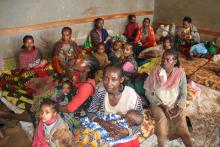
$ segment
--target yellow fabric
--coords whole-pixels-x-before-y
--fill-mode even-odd
[[[151,61],[147,63],[146,63],[138,68],[138,72],[141,73],[149,73],[155,66],[160,65],[161,61],[161,56],[156,58],[151,59]]]

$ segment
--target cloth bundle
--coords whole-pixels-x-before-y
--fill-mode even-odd
[[[93,146],[91,145],[92,143],[94,147],[110,146],[113,146],[117,144],[124,143],[129,141],[132,140],[132,136],[128,136],[120,139],[114,139],[111,137],[110,137],[108,133],[102,126],[95,122],[91,122],[88,117],[85,117],[80,119],[81,125],[83,126],[83,130],[81,127],[81,130],[77,130],[76,135],[77,142],[79,142],[85,146],[88,145]],[[109,114],[102,118],[103,119],[107,121],[111,121],[113,124],[127,128],[128,128],[128,125],[122,117],[118,115],[113,114]]]

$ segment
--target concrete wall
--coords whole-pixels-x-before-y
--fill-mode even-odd
[[[220,12],[220,0],[155,0],[155,13],[154,20],[157,21],[168,23],[182,24],[182,18],[185,16],[190,16],[192,19],[194,24],[199,28],[204,28],[213,31],[220,32],[220,18],[219,20]],[[212,38],[211,36],[203,35],[201,36]]]
[[[72,19],[77,18],[84,18],[94,16],[98,16],[114,14],[126,12],[131,12],[147,10],[154,10],[154,0],[89,0],[28,0],[0,0],[0,28],[9,28],[14,27],[31,25],[50,22]],[[24,35],[29,34],[33,35],[35,39],[36,45],[41,48],[43,52],[50,52],[51,48],[55,41],[60,38],[60,31],[62,27],[57,27],[53,28],[30,32],[21,33],[8,35],[0,35],[0,54],[2,54],[6,57],[10,57],[14,56],[19,49],[22,44],[22,39]],[[80,44],[85,40],[89,32],[92,28],[93,24],[91,23],[85,23],[83,24],[77,24],[69,26],[73,29],[73,38]],[[112,35],[123,32],[127,19],[125,18],[121,18],[119,19],[105,20],[105,28],[107,28]],[[136,18],[140,24],[144,16]],[[152,15],[147,17],[153,18]]]

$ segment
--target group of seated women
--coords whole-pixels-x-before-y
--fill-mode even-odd
[[[129,21],[124,32],[127,42],[125,43],[120,40],[115,40],[109,35],[107,30],[103,28],[104,24],[104,19],[100,18],[96,18],[94,27],[89,35],[91,39],[93,50],[90,54],[83,54],[76,42],[72,40],[72,29],[69,27],[64,27],[61,32],[62,37],[54,45],[52,61],[43,59],[40,50],[34,44],[34,38],[28,35],[23,38],[23,45],[21,50],[18,55],[19,61],[19,69],[27,71],[44,67],[48,64],[52,64],[54,71],[53,75],[49,74],[37,76],[46,80],[45,76],[55,78],[50,89],[52,92],[49,96],[40,98],[36,109],[31,108],[20,114],[16,114],[10,111],[4,110],[0,110],[0,117],[5,118],[29,121],[37,121],[37,125],[32,146],[34,147],[61,146],[65,144],[64,146],[77,146],[74,140],[77,136],[76,130],[81,127],[83,123],[82,118],[88,117],[91,122],[102,127],[101,134],[106,131],[109,137],[113,140],[121,140],[113,145],[116,146],[136,147],[140,144],[138,138],[140,131],[140,126],[143,120],[143,105],[146,105],[145,100],[150,104],[146,106],[150,109],[155,120],[155,133],[158,139],[158,145],[162,147],[168,139],[174,139],[180,137],[185,145],[190,147],[192,144],[187,126],[185,113],[185,101],[187,94],[187,89],[186,76],[184,70],[180,66],[177,50],[172,47],[172,40],[168,37],[164,37],[162,45],[157,45],[153,28],[151,27],[149,18],[144,18],[141,28],[136,21],[136,15],[129,15]],[[144,59],[161,56],[161,64],[141,78],[143,93],[141,93],[136,89],[127,83],[139,77],[138,68],[140,59]],[[184,38],[181,41],[191,40],[200,41],[193,37],[197,31],[190,23],[188,19],[184,18],[184,28],[178,36]],[[126,120],[127,126],[119,125],[114,123],[106,118],[107,116],[114,117],[120,116]],[[99,84],[95,79],[97,71],[102,71],[103,75]],[[122,140],[130,135],[130,140]]]

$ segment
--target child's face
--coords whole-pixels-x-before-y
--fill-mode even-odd
[[[62,88],[62,92],[64,95],[68,95],[70,91],[70,87],[71,88],[69,84],[64,84]]]
[[[170,41],[169,40],[165,40],[163,43],[163,48],[166,49],[170,49],[171,47]]]
[[[104,54],[105,50],[105,49],[104,45],[99,45],[98,48],[97,52],[99,53],[97,54]]]
[[[62,39],[64,42],[65,43],[69,43],[69,42],[71,39],[71,34],[69,30],[64,30],[62,33]]]
[[[43,105],[41,106],[40,115],[40,120],[41,118],[42,122],[46,122],[50,120],[57,115],[56,114],[56,113],[53,109],[51,105]]]
[[[33,49],[34,45],[34,41],[31,39],[27,39],[24,43],[24,45],[27,50],[27,51],[31,51]]]
[[[125,44],[123,52],[125,57],[129,56],[133,54],[132,46],[130,45]]]
[[[114,44],[114,48],[112,48],[116,51],[120,49],[121,49],[122,45],[122,43],[121,42],[117,42]]]

